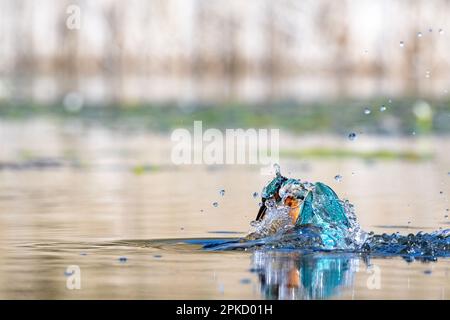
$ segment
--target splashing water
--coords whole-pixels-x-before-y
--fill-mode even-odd
[[[265,218],[260,221],[252,221],[250,224],[250,231],[247,237],[248,240],[262,238],[277,235],[275,234],[281,235],[294,227],[292,221],[289,216],[289,209],[284,206],[277,206],[272,200],[268,200],[265,204],[267,209]]]
[[[450,257],[450,229],[436,231],[429,233],[420,232],[416,234],[401,235],[397,233],[380,235],[365,232],[359,225],[353,205],[347,199],[341,200],[332,189],[320,182],[314,183],[304,182],[297,179],[289,179],[282,176],[278,167],[276,171],[277,175],[263,190],[262,195],[272,197],[263,200],[262,205],[266,206],[266,214],[262,220],[251,222],[251,228],[249,234],[241,239],[214,242],[203,247],[209,250],[245,250],[261,248],[272,249],[292,249],[306,251],[328,251],[333,250],[369,254],[375,256],[403,256],[408,262],[417,259],[434,261],[439,257]],[[291,214],[292,208],[284,201],[288,199],[296,198],[301,200],[298,218],[294,221]],[[268,189],[276,185],[274,190]]]
[[[361,248],[362,251],[378,255],[385,256],[399,255],[402,256],[409,261],[416,259],[431,261],[435,261],[439,257],[450,257],[450,228],[429,233],[425,233],[421,231],[416,234],[401,235],[398,233],[377,235],[370,232],[368,239]]]

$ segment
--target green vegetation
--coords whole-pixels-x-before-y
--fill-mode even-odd
[[[311,149],[291,150],[280,150],[280,156],[282,157],[298,159],[311,158],[358,158],[368,160],[396,160],[398,159],[412,161],[419,161],[431,159],[433,155],[430,153],[421,153],[413,151],[399,151],[389,150],[363,151],[340,149],[312,148]]]
[[[204,127],[227,128],[278,128],[290,130],[295,133],[310,132],[328,132],[345,134],[351,131],[377,134],[410,135],[414,132],[421,133],[450,133],[450,100],[427,101],[430,113],[423,116],[423,102],[418,104],[417,99],[406,98],[401,100],[394,100],[391,104],[385,99],[374,99],[370,101],[344,101],[314,102],[308,103],[288,101],[267,104],[249,105],[238,103],[210,104],[189,104],[179,105],[175,104],[157,105],[150,104],[128,105],[86,105],[80,110],[75,112],[67,110],[61,104],[45,105],[22,103],[0,102],[0,117],[11,119],[24,119],[40,116],[50,117],[61,120],[77,119],[87,123],[99,123],[105,126],[168,131],[174,128],[183,127],[191,128],[194,120],[203,120]],[[367,106],[373,111],[368,115],[363,113]],[[380,112],[380,105],[386,106],[386,111]]]

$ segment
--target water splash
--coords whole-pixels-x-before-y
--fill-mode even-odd
[[[273,165],[275,172],[275,174],[278,176],[282,175],[281,174],[281,170],[279,164],[274,163],[276,164]]]
[[[409,261],[416,259],[435,261],[438,257],[450,257],[450,229],[443,230],[440,230],[429,233],[425,233],[421,231],[416,234],[400,235],[399,233],[387,234],[385,233],[378,235],[371,233],[368,238],[362,246],[361,251],[378,255],[386,256],[401,255]]]
[[[273,249],[309,251],[332,251],[347,252],[377,256],[403,256],[408,262],[417,259],[431,261],[435,260],[439,257],[450,257],[450,229],[436,231],[429,233],[419,232],[415,234],[401,235],[397,232],[389,235],[385,233],[380,235],[365,232],[358,223],[353,204],[349,201],[339,199],[332,189],[321,183],[312,183],[295,179],[289,179],[282,176],[278,166],[277,177],[264,188],[262,193],[269,197],[261,202],[266,208],[266,213],[264,219],[252,222],[249,234],[243,238],[205,243],[204,249],[211,250],[238,250]],[[293,208],[284,202],[289,198],[301,199],[301,205],[298,218],[293,221],[292,216]],[[277,190],[267,190],[276,185]]]
[[[250,229],[249,234],[246,238],[249,240],[267,237],[277,235],[282,235],[295,226],[289,216],[289,209],[284,206],[278,206],[271,200],[267,200],[265,203],[266,209],[266,215],[264,219],[260,221],[252,221],[250,224]]]

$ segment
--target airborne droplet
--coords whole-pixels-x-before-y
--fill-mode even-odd
[[[275,163],[273,166],[276,175],[280,175],[281,174],[281,170],[279,164]]]
[[[341,182],[342,180],[342,176],[338,174],[338,176],[337,174],[334,178],[337,182]]]
[[[357,137],[356,133],[353,132],[349,134],[348,137],[349,140],[354,141]]]

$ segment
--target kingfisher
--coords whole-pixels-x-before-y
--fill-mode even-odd
[[[346,210],[344,201],[340,200],[336,193],[328,186],[320,182],[312,183],[291,178],[284,177],[281,173],[277,166],[276,175],[263,189],[261,193],[261,204],[255,220],[252,225],[256,227],[254,231],[245,236],[247,240],[254,240],[277,234],[281,228],[300,229],[306,226],[316,228],[319,232],[322,241],[322,245],[326,247],[335,247],[344,245],[348,234],[353,231],[354,227],[359,227]],[[282,208],[284,214],[277,214],[279,208]],[[276,213],[272,216],[268,217],[267,211]]]

